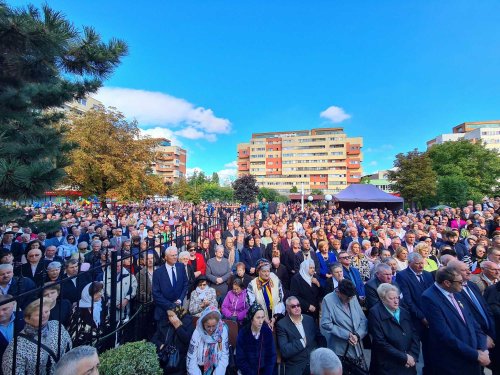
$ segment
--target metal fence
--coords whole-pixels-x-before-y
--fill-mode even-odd
[[[98,255],[93,253],[91,264],[77,260],[78,273],[50,283],[40,283],[35,289],[23,291],[23,283],[27,284],[26,277],[14,276],[17,287],[13,297],[0,302],[0,308],[12,302],[16,302],[15,312],[17,318],[21,317],[26,306],[33,301],[39,301],[38,314],[38,327],[36,333],[31,332],[31,348],[36,344],[36,352],[19,352],[20,340],[26,340],[26,336],[18,336],[23,321],[19,319],[14,320],[14,336],[11,342],[12,358],[3,358],[9,361],[12,374],[25,373],[34,373],[25,369],[25,360],[29,355],[29,362],[36,374],[45,373],[68,349],[64,344],[65,331],[69,332],[74,346],[93,345],[101,352],[129,341],[135,341],[147,338],[147,333],[143,326],[151,323],[153,302],[149,283],[141,285],[144,281],[141,277],[135,277],[129,270],[133,266],[136,272],[142,265],[141,259],[151,248],[124,256],[120,251],[108,248]],[[242,212],[236,207],[214,209],[214,212],[193,210],[191,219],[195,223],[190,227],[172,228],[170,239],[161,244],[164,248],[176,244],[179,249],[187,237],[196,242],[201,238],[209,238],[215,229],[226,230],[229,219],[238,219],[244,224],[244,215],[255,211]],[[63,301],[75,296],[69,294],[71,289],[77,289],[79,300],[72,304],[68,321],[58,321],[56,346],[52,355],[48,355],[47,346],[41,345],[47,337],[46,328],[42,328],[46,311],[43,304],[48,302],[49,290],[59,289],[58,303],[49,311],[62,320],[65,308]],[[94,293],[89,293],[90,301],[85,301],[85,306],[81,306],[81,296],[82,288],[95,281],[102,282],[102,299],[99,325],[84,324],[81,310],[87,309],[92,319],[99,306],[99,301],[94,299]],[[130,302],[125,306],[116,302],[128,298]],[[48,281],[47,271],[43,270],[43,280]],[[139,297],[139,290],[145,291],[145,296]],[[23,341],[22,350],[26,350],[26,341]],[[61,276],[65,270],[64,264],[61,270]],[[37,314],[29,314],[32,320]],[[54,344],[52,336],[47,339]],[[68,283],[73,283],[74,287],[70,287]]]

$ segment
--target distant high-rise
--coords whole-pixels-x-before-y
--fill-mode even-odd
[[[361,166],[363,141],[362,137],[350,138],[345,134],[343,128],[320,128],[308,130],[261,133],[254,133],[249,143],[239,143],[237,149],[238,175],[250,174],[255,176],[259,187],[273,188],[286,195],[295,186],[300,193],[302,186],[307,194],[316,189],[325,193],[337,193],[352,183],[359,183],[361,178],[362,170]]]
[[[456,141],[462,139],[468,140],[472,142],[482,141],[487,149],[495,150],[500,153],[500,120],[493,120],[491,121],[465,122],[452,128],[452,133],[448,133],[442,134],[427,142],[427,148],[429,148],[435,144],[441,144],[447,141]]]
[[[187,158],[186,151],[180,147],[171,145],[171,141],[167,139],[162,139],[160,143],[155,150],[156,152],[156,158],[152,165],[153,174],[157,174],[163,178],[164,182],[175,182],[182,178],[186,177],[186,162]]]

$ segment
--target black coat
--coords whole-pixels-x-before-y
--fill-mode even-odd
[[[70,301],[66,299],[62,300],[58,299],[55,306],[50,310],[50,316],[49,320],[56,320],[63,324],[67,328],[69,327],[72,310],[72,305]]]
[[[290,295],[295,297],[299,300],[301,307],[302,313],[310,315],[316,319],[318,317],[319,309],[320,288],[314,284],[310,286],[303,278],[300,274],[296,274],[296,275],[292,277],[290,287]],[[314,313],[309,312],[309,305],[313,305],[316,309]]]
[[[86,271],[85,273],[79,274],[76,278],[76,287],[73,280],[68,279],[66,274],[62,277],[60,297],[62,299],[66,299],[70,301],[70,303],[75,303],[79,301],[81,297],[81,293],[86,285],[92,282],[90,275]]]
[[[36,286],[42,286],[45,280],[46,273],[45,269],[45,265],[43,261],[41,260],[37,265],[34,275],[32,272],[30,263],[26,263],[21,266],[20,269],[20,276],[22,276],[30,279],[34,282]]]
[[[156,346],[158,350],[162,344],[173,345],[178,349],[180,358],[181,358],[179,371],[171,374],[186,374],[186,358],[190,341],[195,328],[193,324],[193,319],[191,315],[187,314],[181,320],[182,324],[176,331],[166,318],[159,321],[157,330],[151,340]]]
[[[313,319],[307,315],[303,315],[302,325],[306,336],[306,347],[304,348],[301,340],[302,338],[296,326],[287,314],[287,316],[277,322],[277,336],[278,344],[281,353],[282,361],[285,365],[286,373],[288,375],[303,375],[304,369],[308,369],[310,353],[317,347],[317,340],[316,342],[317,330]]]
[[[13,276],[12,281],[7,293],[8,294],[16,297],[29,291],[35,290],[36,286],[33,281],[29,278],[25,277],[21,277]],[[21,309],[23,309],[30,303],[40,297],[35,293],[31,293],[23,297],[18,298],[17,301]]]
[[[290,289],[290,280],[289,276],[288,271],[284,265],[282,264],[281,263],[277,269],[272,266],[271,271],[272,272],[279,278],[282,284],[283,289],[287,291],[291,290]]]
[[[408,353],[417,361],[419,355],[420,347],[418,334],[413,325],[412,319],[408,311],[403,308],[400,309],[400,316],[399,323],[389,312],[382,303],[378,303],[369,311],[369,329],[372,339],[372,352],[370,368],[370,374],[375,375],[405,375],[416,374],[416,367],[406,368],[407,358]]]

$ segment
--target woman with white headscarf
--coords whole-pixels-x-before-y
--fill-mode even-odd
[[[291,295],[296,297],[299,301],[301,306],[302,312],[311,316],[316,320],[318,319],[319,315],[320,291],[320,282],[314,277],[315,271],[315,263],[311,258],[305,260],[301,263],[299,273],[293,276],[291,280],[290,293]]]
[[[106,316],[105,315],[105,309],[102,302],[103,291],[104,287],[103,283],[95,281],[86,285],[82,291],[81,298],[78,303],[78,307],[73,314],[69,330],[74,344],[76,346],[87,344],[94,341],[102,330]]]
[[[228,329],[226,324],[222,321],[222,317],[218,309],[212,306],[205,308],[197,322],[196,328],[191,338],[187,356],[187,373],[191,375],[225,375],[229,360],[229,352]]]

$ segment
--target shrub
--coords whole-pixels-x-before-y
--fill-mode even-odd
[[[125,344],[116,348],[107,351],[100,355],[100,362],[99,371],[101,375],[133,375],[137,374],[146,375],[162,375],[163,371],[160,367],[155,345],[145,341],[139,341]]]

